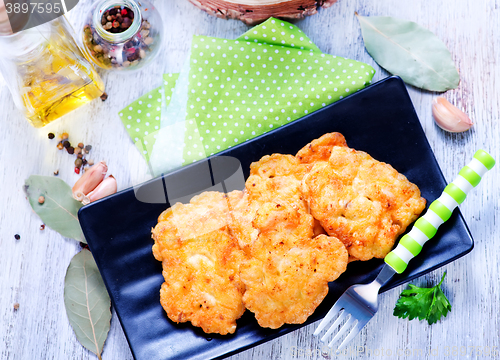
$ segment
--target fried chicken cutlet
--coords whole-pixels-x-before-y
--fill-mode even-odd
[[[252,224],[258,209],[265,203],[274,201],[276,199],[285,199],[296,207],[307,211],[308,205],[300,191],[301,181],[305,173],[305,167],[292,155],[274,154],[270,156],[265,156],[260,160],[251,164],[250,175],[245,184],[245,190],[242,192],[233,192],[228,195],[232,218],[231,229],[232,233],[238,240],[240,246],[245,252],[249,253],[250,246],[256,239],[258,231]]]
[[[338,239],[322,235],[315,238],[316,222],[309,213],[307,204],[300,190],[301,181],[307,169],[294,157],[290,155],[273,154],[251,164],[251,176],[247,179],[244,194],[231,193],[229,197],[231,212],[234,220],[231,227],[241,246],[250,257],[240,265],[240,277],[245,286],[244,303],[247,308],[254,313],[259,325],[276,329],[286,323],[303,323],[314,311],[328,293],[328,282],[337,278],[346,268],[348,256],[344,246]]]
[[[206,192],[192,198],[189,205],[178,203],[165,211],[159,216],[158,223],[152,231],[154,241],[153,254],[158,261],[162,261],[164,280],[160,292],[160,301],[169,318],[177,323],[190,321],[194,325],[202,328],[205,333],[218,333],[223,335],[235,332],[237,320],[245,310],[242,300],[244,288],[239,276],[239,266],[245,257],[234,238],[229,233],[228,221],[230,220],[226,196],[218,192]]]
[[[391,165],[379,162],[366,153],[343,146],[333,146],[328,161],[317,161],[302,181],[302,191],[310,207],[311,213],[318,220],[329,235],[337,237],[343,242],[351,256],[360,260],[368,260],[374,257],[383,258],[392,248],[397,238],[418,216],[424,209],[426,201],[420,195],[420,191],[417,186],[407,180],[405,176],[397,172]]]
[[[259,231],[259,235],[251,247],[251,256],[249,260],[244,260],[240,268],[240,277],[246,288],[243,298],[246,308],[253,312],[260,326],[279,329],[284,323],[297,324],[303,323],[314,311],[328,293],[328,282],[333,281],[346,270],[348,255],[346,249],[338,239],[322,235],[312,238],[314,220],[312,216],[284,201],[278,200],[260,206],[252,225]]]

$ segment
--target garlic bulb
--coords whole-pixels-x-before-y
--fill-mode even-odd
[[[433,100],[432,111],[435,121],[438,126],[444,130],[451,132],[462,132],[467,130],[471,128],[473,124],[469,117],[466,114],[450,103],[443,97],[438,97]]]

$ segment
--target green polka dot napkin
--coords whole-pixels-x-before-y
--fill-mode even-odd
[[[163,85],[147,93],[120,111],[119,115],[129,135],[141,152],[147,161],[149,161],[149,154],[145,152],[142,139],[150,133],[154,133],[160,129],[161,119],[161,107],[169,104],[174,89],[178,74],[163,74]]]
[[[146,134],[143,130],[143,138],[131,135],[135,141],[143,142],[139,147],[151,164],[156,174],[196,161],[260,135],[317,110],[366,86],[374,75],[373,67],[360,62],[322,53],[299,28],[286,22],[272,18],[264,23],[253,28],[235,40],[221,39],[194,35],[191,47],[190,56],[179,76],[172,94],[172,101],[160,115],[160,131]],[[146,119],[142,113],[135,115],[136,121]],[[122,119],[130,120],[124,110]],[[134,109],[137,102],[128,107]]]

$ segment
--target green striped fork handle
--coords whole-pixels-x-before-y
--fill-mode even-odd
[[[469,164],[462,168],[455,180],[446,186],[441,196],[432,203],[425,214],[416,221],[411,231],[402,237],[397,247],[386,256],[384,260],[391,267],[399,274],[403,272],[412,258],[419,254],[424,244],[435,235],[439,226],[449,219],[454,209],[464,201],[469,191],[478,185],[483,175],[495,165],[495,161],[488,153],[483,150],[478,150]]]

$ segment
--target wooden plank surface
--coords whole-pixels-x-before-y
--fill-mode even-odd
[[[234,39],[248,28],[243,23],[210,17],[184,0],[157,0],[155,4],[162,14],[165,23],[166,35],[162,52],[153,65],[138,73],[102,73],[109,99],[105,102],[97,100],[41,130],[32,128],[15,109],[5,82],[0,83],[1,135],[0,208],[0,359],[92,359],[97,358],[78,343],[66,317],[63,300],[63,286],[66,269],[71,259],[79,250],[79,245],[70,239],[65,239],[50,229],[40,230],[41,221],[31,210],[22,190],[25,179],[32,174],[50,175],[59,168],[61,178],[73,185],[77,178],[73,171],[73,158],[56,150],[46,133],[68,131],[72,141],[93,144],[92,156],[96,161],[105,159],[121,190],[131,185],[134,174],[144,169],[144,164],[127,135],[117,114],[121,108],[161,82],[161,73],[179,71],[188,51],[193,33]],[[447,180],[451,180],[477,149],[483,148],[500,160],[499,99],[500,69],[497,64],[500,54],[500,12],[497,0],[452,0],[430,1],[388,0],[340,0],[336,4],[296,24],[325,52],[367,62],[377,70],[374,81],[388,76],[365,51],[355,11],[363,15],[390,15],[414,21],[436,33],[449,48],[461,75],[460,87],[444,95],[448,100],[466,110],[475,123],[472,130],[463,134],[445,133],[434,124],[431,113],[431,101],[437,94],[408,87],[410,94],[426,135]],[[445,320],[431,326],[424,322],[402,320],[392,316],[392,309],[403,286],[382,295],[378,314],[351,343],[342,359],[373,358],[398,358],[402,359],[451,358],[485,359],[498,357],[487,353],[488,348],[500,351],[499,248],[495,243],[500,237],[498,226],[499,205],[498,165],[469,196],[461,209],[475,239],[475,248],[470,254],[414,282],[418,285],[435,284],[446,270],[448,274],[443,287],[454,308]],[[234,360],[261,359],[330,359],[336,356],[313,336],[314,324],[293,333],[233,356]],[[103,354],[104,360],[127,360],[133,358],[115,313]],[[68,15],[78,30],[91,1],[82,0]],[[17,301],[19,309],[14,312],[13,305]],[[20,234],[19,242],[13,237]]]

